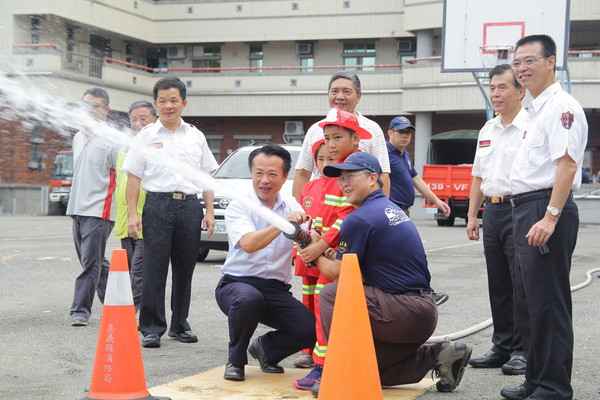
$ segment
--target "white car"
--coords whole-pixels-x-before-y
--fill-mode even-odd
[[[214,172],[213,176],[219,183],[231,188],[235,188],[236,192],[242,193],[245,191],[253,190],[252,185],[251,172],[248,165],[248,160],[250,153],[254,150],[263,146],[265,144],[256,144],[239,148],[229,155],[220,165],[218,169]],[[206,231],[202,231],[201,238],[200,251],[198,257],[198,261],[203,261],[206,257],[211,249],[228,251],[228,238],[224,216],[225,210],[230,203],[231,199],[216,191],[214,200],[215,218],[215,232],[209,239]],[[281,146],[290,152],[292,160],[291,167],[288,178],[281,190],[281,194],[291,195],[296,162],[300,153],[302,146],[298,145],[282,144]]]

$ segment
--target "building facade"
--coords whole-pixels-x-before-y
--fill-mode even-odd
[[[9,73],[25,73],[41,89],[76,103],[87,88],[97,85],[106,88],[111,97],[111,109],[124,114],[133,101],[152,98],[151,89],[156,80],[167,75],[179,76],[188,87],[188,103],[183,118],[203,130],[218,161],[235,149],[252,141],[301,141],[304,131],[328,112],[327,87],[330,75],[343,68],[356,70],[362,82],[363,95],[357,110],[380,124],[384,132],[393,116],[408,115],[417,127],[415,142],[409,147],[419,168],[428,161],[429,140],[432,134],[461,129],[479,129],[486,119],[484,98],[470,73],[442,73],[440,67],[443,0],[380,0],[376,1],[262,0],[5,0],[0,5],[0,15],[5,45],[0,45],[0,70]],[[569,58],[572,93],[585,107],[590,129],[586,166],[592,174],[600,169],[600,56],[600,3],[596,0],[571,0]],[[9,174],[1,162],[0,183],[19,183],[22,172]],[[31,129],[19,128],[26,153],[34,133]],[[11,167],[38,174],[31,159]],[[38,154],[41,161],[59,148]],[[43,184],[44,171],[37,183]]]

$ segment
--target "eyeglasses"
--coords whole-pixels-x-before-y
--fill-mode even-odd
[[[349,184],[353,183],[354,179],[356,176],[365,175],[369,175],[372,173],[369,171],[362,171],[362,172],[350,174],[344,175],[346,176],[341,176],[337,178],[336,179],[337,184],[340,185],[347,183]]]
[[[543,56],[542,56],[540,57],[527,57],[522,60],[514,60],[511,65],[515,69],[516,69],[524,65],[526,66],[530,66],[534,64],[534,62],[538,60],[548,58]]]
[[[85,102],[81,102],[82,106],[88,108],[90,108],[95,110],[97,109],[104,108],[105,106],[101,104],[97,103]]]

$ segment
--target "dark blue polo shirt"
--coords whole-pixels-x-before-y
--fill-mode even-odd
[[[388,293],[398,293],[428,289],[431,277],[428,269],[426,257],[421,239],[414,224],[399,207],[388,200],[382,190],[377,190],[369,195],[360,207],[348,215],[344,220],[341,227],[339,247],[336,258],[341,259],[344,253],[352,253],[357,254],[365,285],[376,287]]]
[[[415,195],[413,178],[418,175],[412,163],[407,149],[402,153],[390,143],[386,142],[389,156],[390,166],[390,181],[391,185],[390,192],[390,199],[395,203],[410,207],[414,204]]]

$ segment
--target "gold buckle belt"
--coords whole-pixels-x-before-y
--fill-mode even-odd
[[[502,203],[509,202],[510,196],[486,196],[485,199],[488,202],[494,204],[498,204]]]

